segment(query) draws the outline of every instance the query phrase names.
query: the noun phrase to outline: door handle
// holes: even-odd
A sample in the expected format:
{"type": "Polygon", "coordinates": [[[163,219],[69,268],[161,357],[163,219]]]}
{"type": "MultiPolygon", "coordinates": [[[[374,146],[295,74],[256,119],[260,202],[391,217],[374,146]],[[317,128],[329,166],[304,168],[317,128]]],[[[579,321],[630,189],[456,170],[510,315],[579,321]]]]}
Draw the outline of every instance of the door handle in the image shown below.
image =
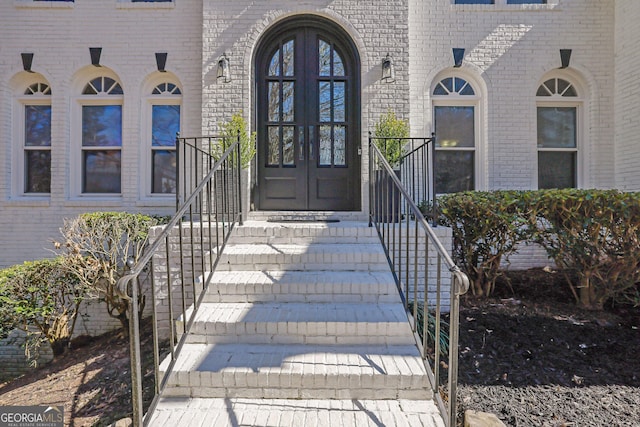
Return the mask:
{"type": "Polygon", "coordinates": [[[303,161],[305,157],[305,131],[304,126],[299,126],[298,128],[299,152],[299,161],[303,161]]]}
{"type": "Polygon", "coordinates": [[[309,127],[309,160],[314,160],[314,142],[315,134],[314,130],[315,126],[311,125],[309,127]]]}

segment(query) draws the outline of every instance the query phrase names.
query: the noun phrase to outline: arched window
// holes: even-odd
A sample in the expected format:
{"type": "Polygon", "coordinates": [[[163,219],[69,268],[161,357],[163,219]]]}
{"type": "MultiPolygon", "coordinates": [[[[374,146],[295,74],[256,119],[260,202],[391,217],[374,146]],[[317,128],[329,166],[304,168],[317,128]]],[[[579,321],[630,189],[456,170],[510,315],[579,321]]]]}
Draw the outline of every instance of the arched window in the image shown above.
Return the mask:
{"type": "Polygon", "coordinates": [[[579,130],[581,101],[576,88],[570,81],[559,77],[554,77],[545,80],[538,88],[536,93],[537,115],[538,188],[572,188],[578,186],[579,164],[578,155],[580,134],[579,130]]]}
{"type": "Polygon", "coordinates": [[[51,189],[51,88],[47,83],[37,82],[28,86],[20,99],[23,130],[20,135],[22,154],[18,169],[22,182],[19,186],[18,191],[26,195],[49,194],[51,189]]]}
{"type": "Polygon", "coordinates": [[[463,191],[474,190],[476,185],[477,163],[477,119],[479,98],[470,82],[463,78],[456,76],[449,76],[438,81],[435,85],[432,92],[433,99],[434,127],[436,135],[436,140],[434,160],[435,184],[436,193],[450,193],[463,191]]]}
{"type": "Polygon", "coordinates": [[[122,113],[123,103],[123,91],[121,85],[114,78],[106,76],[100,76],[89,81],[84,87],[79,101],[81,108],[81,190],[81,194],[117,194],[121,192],[122,113]]]}
{"type": "Polygon", "coordinates": [[[176,193],[176,161],[175,144],[176,134],[180,131],[181,115],[181,90],[176,84],[169,82],[162,82],[154,87],[148,99],[151,119],[149,125],[147,148],[150,152],[148,163],[150,169],[146,174],[149,178],[146,193],[152,195],[176,193]]]}

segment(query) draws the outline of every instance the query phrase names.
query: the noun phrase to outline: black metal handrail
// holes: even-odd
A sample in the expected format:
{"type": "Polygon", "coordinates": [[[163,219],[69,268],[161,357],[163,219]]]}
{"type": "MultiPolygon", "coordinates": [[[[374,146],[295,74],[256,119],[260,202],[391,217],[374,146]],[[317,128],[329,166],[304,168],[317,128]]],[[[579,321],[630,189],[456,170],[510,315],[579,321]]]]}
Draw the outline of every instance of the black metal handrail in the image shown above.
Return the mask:
{"type": "Polygon", "coordinates": [[[178,208],[176,213],[152,241],[139,262],[131,267],[130,272],[118,281],[118,288],[123,297],[129,300],[133,422],[135,426],[148,425],[161,393],[183,346],[223,249],[235,225],[242,223],[240,144],[239,139],[228,147],[217,160],[210,154],[208,143],[223,140],[219,137],[201,137],[197,138],[177,138],[176,149],[178,177],[183,177],[182,186],[178,180],[178,208]],[[131,282],[149,280],[152,303],[153,352],[155,389],[153,398],[144,417],[142,393],[141,336],[137,309],[139,294],[130,291],[137,288],[131,282]],[[170,361],[162,376],[160,372],[160,329],[161,323],[168,331],[168,351],[170,361]],[[181,318],[181,335],[179,339],[174,320],[181,318]],[[166,298],[159,299],[158,293],[164,294],[166,298]],[[182,194],[185,198],[184,202],[179,201],[182,194]],[[187,307],[193,305],[190,314],[187,307]]]}
{"type": "MultiPolygon", "coordinates": [[[[458,268],[417,205],[411,193],[390,166],[377,145],[384,146],[384,141],[376,141],[371,136],[369,142],[370,198],[369,225],[375,226],[384,248],[412,329],[425,364],[436,402],[447,425],[451,427],[456,426],[456,407],[458,363],[459,296],[467,292],[469,285],[468,277],[458,268]],[[441,364],[441,356],[448,356],[448,364],[441,364]],[[443,397],[440,392],[449,396],[443,397]]],[[[432,169],[426,168],[422,172],[429,175],[432,169]]],[[[445,227],[439,227],[440,232],[446,232],[445,227]]]]}
{"type": "Polygon", "coordinates": [[[433,175],[428,172],[434,170],[434,155],[435,133],[432,133],[431,137],[425,138],[409,138],[403,139],[404,145],[404,153],[400,159],[399,163],[401,180],[411,197],[422,209],[431,208],[435,209],[436,201],[433,175]]]}

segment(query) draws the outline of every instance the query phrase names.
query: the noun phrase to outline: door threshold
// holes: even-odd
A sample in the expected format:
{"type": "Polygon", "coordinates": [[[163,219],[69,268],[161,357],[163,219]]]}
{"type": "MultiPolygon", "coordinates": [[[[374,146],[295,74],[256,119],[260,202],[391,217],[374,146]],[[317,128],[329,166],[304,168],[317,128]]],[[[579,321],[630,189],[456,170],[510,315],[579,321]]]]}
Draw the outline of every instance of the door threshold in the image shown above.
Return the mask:
{"type": "Polygon", "coordinates": [[[367,221],[368,217],[364,212],[346,211],[251,211],[248,215],[248,220],[272,222],[317,222],[334,223],[344,221],[367,221]]]}

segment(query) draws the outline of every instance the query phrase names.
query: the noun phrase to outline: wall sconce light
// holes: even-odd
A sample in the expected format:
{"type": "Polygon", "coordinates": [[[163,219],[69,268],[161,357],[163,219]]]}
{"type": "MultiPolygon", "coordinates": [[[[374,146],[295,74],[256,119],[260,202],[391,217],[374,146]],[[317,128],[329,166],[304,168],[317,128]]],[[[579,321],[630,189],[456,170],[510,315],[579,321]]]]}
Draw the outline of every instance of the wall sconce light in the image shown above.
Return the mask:
{"type": "Polygon", "coordinates": [[[382,81],[387,83],[391,83],[395,81],[395,72],[394,65],[392,59],[388,53],[382,62],[382,81]]]}
{"type": "Polygon", "coordinates": [[[465,50],[464,48],[454,48],[452,49],[454,62],[454,67],[457,68],[461,67],[464,58],[465,50]]]}
{"type": "Polygon", "coordinates": [[[560,49],[561,64],[560,68],[564,69],[569,67],[572,50],[570,49],[560,49]]]}
{"type": "Polygon", "coordinates": [[[218,60],[217,78],[218,82],[227,83],[231,81],[230,68],[229,59],[224,52],[218,60]]]}
{"type": "Polygon", "coordinates": [[[155,53],[157,68],[158,72],[166,72],[165,68],[168,54],[165,52],[159,52],[155,53]]]}
{"type": "Polygon", "coordinates": [[[89,48],[90,52],[92,66],[93,65],[97,67],[100,67],[100,60],[102,47],[91,47],[89,48]]]}
{"type": "Polygon", "coordinates": [[[23,70],[30,73],[33,73],[32,68],[31,70],[34,53],[21,53],[21,55],[23,66],[23,70]]]}

